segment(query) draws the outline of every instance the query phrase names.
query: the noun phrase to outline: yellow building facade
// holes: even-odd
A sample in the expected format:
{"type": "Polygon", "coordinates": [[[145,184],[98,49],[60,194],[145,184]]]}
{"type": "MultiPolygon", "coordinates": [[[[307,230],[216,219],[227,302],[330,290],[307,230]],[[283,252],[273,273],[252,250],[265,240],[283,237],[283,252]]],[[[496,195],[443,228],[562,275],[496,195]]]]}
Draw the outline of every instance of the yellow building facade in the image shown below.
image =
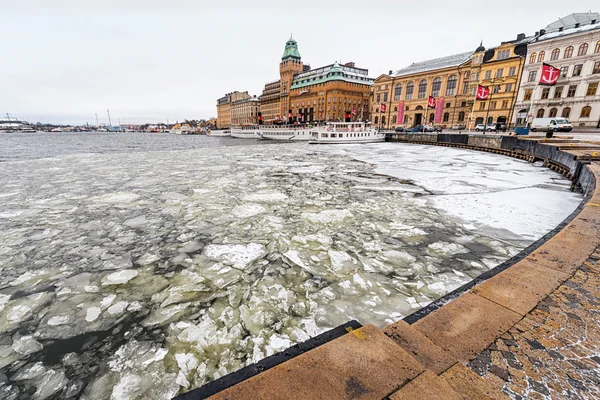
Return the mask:
{"type": "Polygon", "coordinates": [[[473,128],[487,117],[488,123],[503,122],[508,123],[511,119],[526,51],[528,38],[521,34],[514,41],[504,42],[500,46],[486,50],[481,44],[476,50],[416,63],[402,69],[379,76],[375,81],[370,100],[371,122],[386,129],[392,129],[398,127],[412,127],[423,124],[431,124],[448,128],[457,125],[473,128]],[[486,101],[475,100],[475,93],[478,85],[490,86],[490,98],[486,101]],[[436,106],[433,110],[427,106],[428,96],[435,97],[436,106]],[[386,111],[381,113],[381,104],[386,104],[386,111]]]}
{"type": "Polygon", "coordinates": [[[281,120],[281,114],[280,97],[281,93],[280,88],[280,80],[277,81],[266,83],[260,98],[260,111],[265,124],[271,124],[277,121],[281,120]]]}
{"type": "Polygon", "coordinates": [[[232,108],[232,103],[239,100],[252,98],[247,92],[243,92],[235,91],[227,94],[217,100],[217,126],[219,129],[230,128],[232,124],[232,114],[231,116],[232,108]]]}

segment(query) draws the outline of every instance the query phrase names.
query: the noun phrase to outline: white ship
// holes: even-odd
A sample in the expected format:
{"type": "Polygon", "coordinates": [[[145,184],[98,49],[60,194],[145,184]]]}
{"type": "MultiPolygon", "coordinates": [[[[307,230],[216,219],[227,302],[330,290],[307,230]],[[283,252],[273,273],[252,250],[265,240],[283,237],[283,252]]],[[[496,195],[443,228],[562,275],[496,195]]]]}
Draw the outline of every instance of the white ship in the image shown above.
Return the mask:
{"type": "Polygon", "coordinates": [[[248,139],[260,139],[260,133],[259,126],[255,125],[250,126],[233,127],[231,130],[231,137],[235,138],[248,139]]]}
{"type": "Polygon", "coordinates": [[[307,125],[268,125],[260,127],[260,135],[262,139],[269,140],[296,141],[308,141],[311,137],[311,127],[307,125]]]}
{"type": "Polygon", "coordinates": [[[173,128],[168,132],[172,134],[184,135],[193,134],[194,132],[193,128],[189,125],[184,123],[185,124],[181,124],[177,123],[173,126],[173,128]]]}
{"type": "Polygon", "coordinates": [[[379,131],[376,127],[372,127],[370,123],[362,122],[330,122],[323,126],[319,126],[311,129],[311,137],[309,141],[310,144],[337,144],[366,143],[381,142],[385,141],[385,133],[379,131]]]}
{"type": "Polygon", "coordinates": [[[220,130],[210,130],[207,135],[209,136],[222,137],[230,137],[231,135],[231,130],[229,129],[222,129],[220,130]]]}

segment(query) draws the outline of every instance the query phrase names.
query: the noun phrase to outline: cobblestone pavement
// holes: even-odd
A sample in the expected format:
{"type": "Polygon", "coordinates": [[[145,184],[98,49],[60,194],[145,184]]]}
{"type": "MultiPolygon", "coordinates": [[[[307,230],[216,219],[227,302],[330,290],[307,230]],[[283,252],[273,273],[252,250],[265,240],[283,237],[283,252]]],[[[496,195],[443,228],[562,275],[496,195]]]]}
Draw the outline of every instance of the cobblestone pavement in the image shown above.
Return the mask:
{"type": "Polygon", "coordinates": [[[600,246],[574,275],[543,301],[515,326],[468,364],[469,368],[485,378],[488,382],[514,399],[600,399],[600,246]]]}

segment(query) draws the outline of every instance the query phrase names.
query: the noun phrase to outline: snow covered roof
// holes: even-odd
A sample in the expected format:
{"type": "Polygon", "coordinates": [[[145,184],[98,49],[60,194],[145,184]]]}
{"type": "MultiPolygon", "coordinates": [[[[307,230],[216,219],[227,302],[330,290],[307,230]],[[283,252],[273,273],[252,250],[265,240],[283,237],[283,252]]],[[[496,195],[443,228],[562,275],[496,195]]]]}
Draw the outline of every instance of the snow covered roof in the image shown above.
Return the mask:
{"type": "Polygon", "coordinates": [[[402,76],[440,69],[445,68],[458,66],[472,58],[473,51],[466,52],[443,57],[415,63],[402,69],[396,71],[391,75],[394,77],[402,76]]]}
{"type": "Polygon", "coordinates": [[[296,75],[290,88],[291,89],[296,89],[321,83],[338,80],[372,86],[373,84],[373,79],[368,76],[368,70],[339,64],[336,61],[334,64],[305,72],[296,75]]]}
{"type": "Polygon", "coordinates": [[[556,21],[546,26],[545,30],[548,32],[556,31],[561,28],[572,28],[577,24],[584,25],[588,25],[593,21],[600,22],[600,14],[596,13],[589,12],[587,13],[573,13],[563,18],[560,18],[556,21]]]}
{"type": "Polygon", "coordinates": [[[535,41],[543,41],[553,39],[564,36],[600,29],[600,22],[595,24],[591,24],[580,26],[576,28],[575,27],[558,31],[547,33],[538,37],[535,41]]]}

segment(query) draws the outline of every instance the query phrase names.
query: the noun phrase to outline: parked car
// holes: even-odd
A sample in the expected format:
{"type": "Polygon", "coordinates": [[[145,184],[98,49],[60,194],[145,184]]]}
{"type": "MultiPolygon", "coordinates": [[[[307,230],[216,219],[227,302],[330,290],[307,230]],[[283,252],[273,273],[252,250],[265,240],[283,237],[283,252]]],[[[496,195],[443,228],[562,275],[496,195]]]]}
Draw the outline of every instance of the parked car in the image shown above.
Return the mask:
{"type": "Polygon", "coordinates": [[[395,132],[399,132],[400,133],[404,132],[408,132],[411,131],[407,128],[403,127],[396,127],[395,130],[395,132]]]}
{"type": "Polygon", "coordinates": [[[531,125],[531,131],[535,132],[538,130],[545,132],[551,130],[555,132],[559,131],[570,132],[573,128],[572,124],[565,118],[556,117],[552,118],[535,118],[531,125]]]}
{"type": "Polygon", "coordinates": [[[452,130],[462,130],[466,129],[466,125],[462,124],[456,124],[452,126],[452,130]]]}
{"type": "Polygon", "coordinates": [[[489,125],[482,124],[478,124],[477,126],[476,124],[475,130],[479,132],[482,131],[495,131],[496,129],[496,125],[494,124],[487,124],[489,125]]]}
{"type": "Polygon", "coordinates": [[[424,125],[418,125],[411,129],[411,132],[416,133],[422,132],[429,133],[437,132],[441,132],[441,128],[428,125],[422,126],[424,125]]]}

